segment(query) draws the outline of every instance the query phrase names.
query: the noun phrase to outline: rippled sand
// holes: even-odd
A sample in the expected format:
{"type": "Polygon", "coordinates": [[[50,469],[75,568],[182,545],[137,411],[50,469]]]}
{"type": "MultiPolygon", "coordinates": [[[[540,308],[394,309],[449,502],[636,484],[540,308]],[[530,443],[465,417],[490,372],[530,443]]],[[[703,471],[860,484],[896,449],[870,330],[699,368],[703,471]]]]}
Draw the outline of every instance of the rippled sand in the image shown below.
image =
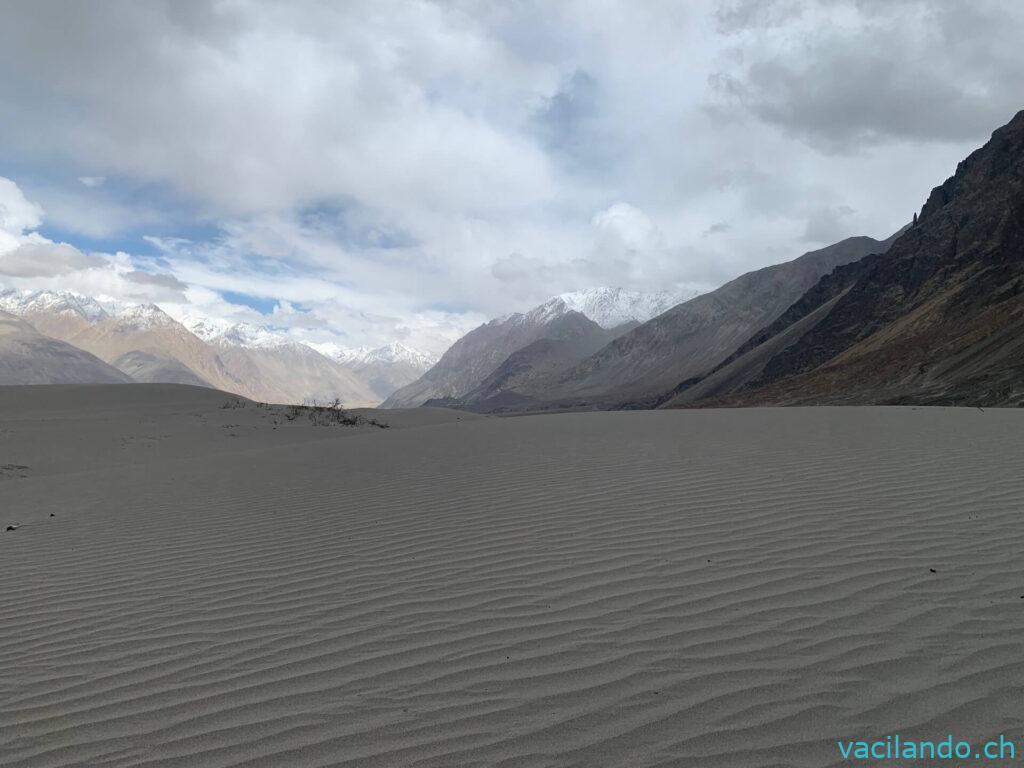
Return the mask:
{"type": "Polygon", "coordinates": [[[906,738],[1024,736],[1019,703],[1024,681],[1024,412],[974,409],[830,408],[566,414],[497,419],[434,410],[379,414],[393,429],[322,427],[278,419],[262,409],[222,409],[226,395],[186,387],[0,389],[0,466],[0,513],[0,764],[7,766],[744,766],[841,765],[836,742],[898,732],[906,738]]]}

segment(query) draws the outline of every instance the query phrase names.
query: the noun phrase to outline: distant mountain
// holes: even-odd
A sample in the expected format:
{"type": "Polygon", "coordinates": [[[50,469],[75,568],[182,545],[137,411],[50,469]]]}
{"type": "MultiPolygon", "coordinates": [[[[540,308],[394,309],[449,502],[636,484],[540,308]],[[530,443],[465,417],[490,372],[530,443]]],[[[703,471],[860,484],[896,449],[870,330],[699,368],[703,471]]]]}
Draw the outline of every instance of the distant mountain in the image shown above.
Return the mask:
{"type": "Polygon", "coordinates": [[[161,360],[174,360],[199,379],[216,388],[247,395],[247,384],[229,371],[215,350],[185,327],[152,303],[124,308],[115,314],[110,313],[79,331],[63,338],[67,342],[92,353],[111,364],[128,353],[142,352],[161,360]]]}
{"type": "Polygon", "coordinates": [[[702,291],[694,289],[648,293],[629,291],[619,288],[596,288],[561,294],[542,306],[558,307],[560,312],[577,311],[606,330],[632,323],[639,324],[659,315],[677,305],[701,295],[702,291]]]}
{"type": "Polygon", "coordinates": [[[170,357],[135,350],[124,354],[112,361],[112,365],[139,383],[170,383],[209,387],[209,383],[200,377],[178,360],[170,357]]]}
{"type": "Polygon", "coordinates": [[[206,321],[194,324],[193,329],[204,336],[208,345],[215,349],[226,370],[241,383],[234,391],[259,401],[288,403],[329,402],[338,399],[350,407],[376,406],[382,400],[364,380],[340,363],[327,357],[309,346],[292,340],[280,332],[247,324],[219,326],[206,321]]]}
{"type": "Polygon", "coordinates": [[[577,311],[570,311],[551,320],[545,332],[546,336],[531,343],[514,352],[476,387],[458,398],[426,401],[425,405],[440,405],[484,412],[497,412],[510,409],[520,409],[533,403],[532,398],[525,394],[602,347],[617,336],[638,324],[633,320],[608,330],[577,311]]]}
{"type": "Polygon", "coordinates": [[[400,343],[395,342],[375,349],[363,348],[356,350],[338,350],[332,357],[367,383],[380,400],[384,400],[397,390],[413,382],[425,373],[438,360],[430,355],[411,349],[400,343]]]}
{"type": "Polygon", "coordinates": [[[838,266],[854,262],[871,253],[885,253],[895,236],[882,242],[868,237],[853,237],[788,262],[747,273],[717,289],[680,304],[614,339],[601,349],[565,371],[557,380],[542,381],[522,394],[529,395],[532,403],[545,402],[548,407],[644,407],[654,405],[681,381],[707,372],[763,327],[778,318],[815,283],[838,266]]]}
{"type": "Polygon", "coordinates": [[[827,275],[785,312],[706,376],[679,383],[668,405],[709,404],[875,404],[908,403],[954,405],[1024,405],[1024,110],[959,165],[954,175],[933,190],[914,225],[898,238],[886,255],[871,256],[827,275]]]}
{"type": "MultiPolygon", "coordinates": [[[[383,407],[411,407],[424,404],[428,400],[459,399],[480,385],[514,353],[539,340],[552,338],[559,333],[559,326],[551,323],[571,312],[579,313],[606,330],[618,329],[622,332],[650,317],[650,313],[661,311],[676,301],[691,297],[693,290],[678,294],[663,293],[651,296],[612,288],[598,288],[556,296],[526,313],[516,313],[493,320],[471,331],[453,344],[437,363],[419,379],[395,392],[383,403],[383,407]]],[[[571,358],[557,365],[549,348],[547,367],[554,368],[573,362],[571,358]]]]}
{"type": "Polygon", "coordinates": [[[11,290],[0,290],[0,310],[25,319],[40,333],[60,339],[66,339],[107,317],[108,313],[98,301],[66,291],[37,291],[27,292],[11,290]]]}
{"type": "Polygon", "coordinates": [[[29,384],[106,384],[131,383],[130,377],[91,354],[61,341],[41,334],[28,322],[7,312],[0,311],[0,385],[29,384]]]}

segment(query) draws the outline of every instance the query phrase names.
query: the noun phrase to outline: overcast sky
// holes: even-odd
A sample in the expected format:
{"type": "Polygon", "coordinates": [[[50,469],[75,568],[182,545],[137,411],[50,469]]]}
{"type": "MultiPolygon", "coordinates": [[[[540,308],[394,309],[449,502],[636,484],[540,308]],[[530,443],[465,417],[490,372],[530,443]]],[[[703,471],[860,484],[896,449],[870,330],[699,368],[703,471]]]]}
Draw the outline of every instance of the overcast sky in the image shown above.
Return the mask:
{"type": "Polygon", "coordinates": [[[374,346],[393,340],[436,352],[486,318],[533,305],[558,292],[602,285],[653,290],[689,285],[715,286],[737,275],[859,233],[884,238],[905,223],[963,157],[1024,105],[1024,2],[874,0],[482,2],[248,2],[0,0],[0,284],[20,288],[63,288],[125,300],[153,300],[173,312],[273,323],[310,340],[374,346]]]}

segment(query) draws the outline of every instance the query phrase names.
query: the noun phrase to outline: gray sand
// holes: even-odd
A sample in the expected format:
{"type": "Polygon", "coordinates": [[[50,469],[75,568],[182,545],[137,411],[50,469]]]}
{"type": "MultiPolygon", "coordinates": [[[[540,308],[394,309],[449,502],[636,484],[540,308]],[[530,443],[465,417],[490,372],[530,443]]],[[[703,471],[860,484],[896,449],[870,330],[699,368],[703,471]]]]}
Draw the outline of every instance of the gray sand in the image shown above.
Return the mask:
{"type": "Polygon", "coordinates": [[[440,410],[378,413],[393,429],[316,427],[300,420],[281,424],[258,408],[224,409],[222,393],[172,386],[0,389],[0,466],[0,503],[0,764],[7,766],[761,766],[839,766],[837,742],[898,732],[908,738],[1024,736],[1019,705],[1024,676],[1019,644],[1024,628],[1024,412],[974,409],[830,408],[563,414],[498,420],[440,410]]]}

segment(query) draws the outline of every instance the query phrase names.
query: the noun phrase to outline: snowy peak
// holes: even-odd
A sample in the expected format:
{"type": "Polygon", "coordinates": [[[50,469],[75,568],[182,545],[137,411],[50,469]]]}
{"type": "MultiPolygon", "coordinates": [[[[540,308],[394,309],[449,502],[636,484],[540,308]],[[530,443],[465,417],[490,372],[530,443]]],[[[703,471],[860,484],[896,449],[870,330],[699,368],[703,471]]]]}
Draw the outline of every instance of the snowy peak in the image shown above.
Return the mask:
{"type": "Polygon", "coordinates": [[[232,323],[228,321],[203,318],[186,321],[187,327],[197,336],[209,343],[220,346],[256,349],[286,347],[300,345],[284,333],[267,327],[242,322],[232,323]]]}
{"type": "Polygon", "coordinates": [[[398,342],[393,342],[380,348],[368,350],[361,357],[361,362],[368,363],[385,363],[389,364],[406,363],[426,369],[436,362],[436,358],[421,352],[409,348],[398,342]]]}
{"type": "Polygon", "coordinates": [[[551,301],[563,303],[567,311],[578,311],[605,329],[610,329],[628,322],[645,322],[678,304],[696,297],[701,292],[694,289],[648,293],[626,290],[619,288],[607,288],[603,287],[561,294],[551,301]]]}
{"type": "Polygon", "coordinates": [[[408,364],[425,371],[436,362],[437,358],[424,352],[412,349],[398,342],[393,342],[384,346],[375,348],[370,347],[346,348],[331,343],[309,344],[324,354],[347,366],[354,367],[376,364],[392,365],[399,364],[408,364]]]}
{"type": "Polygon", "coordinates": [[[161,328],[170,328],[181,325],[154,304],[141,304],[124,307],[116,313],[115,317],[118,328],[128,331],[144,331],[161,328]]]}
{"type": "Polygon", "coordinates": [[[56,315],[70,315],[94,323],[106,318],[109,313],[94,299],[67,291],[24,291],[8,290],[0,292],[0,309],[19,316],[34,313],[48,313],[56,315]]]}
{"type": "Polygon", "coordinates": [[[646,293],[618,288],[599,287],[585,290],[564,293],[554,297],[526,313],[509,315],[492,322],[501,323],[509,322],[533,324],[545,324],[571,311],[579,312],[603,328],[611,329],[629,322],[642,323],[681,303],[700,295],[701,291],[692,289],[646,293]]]}

